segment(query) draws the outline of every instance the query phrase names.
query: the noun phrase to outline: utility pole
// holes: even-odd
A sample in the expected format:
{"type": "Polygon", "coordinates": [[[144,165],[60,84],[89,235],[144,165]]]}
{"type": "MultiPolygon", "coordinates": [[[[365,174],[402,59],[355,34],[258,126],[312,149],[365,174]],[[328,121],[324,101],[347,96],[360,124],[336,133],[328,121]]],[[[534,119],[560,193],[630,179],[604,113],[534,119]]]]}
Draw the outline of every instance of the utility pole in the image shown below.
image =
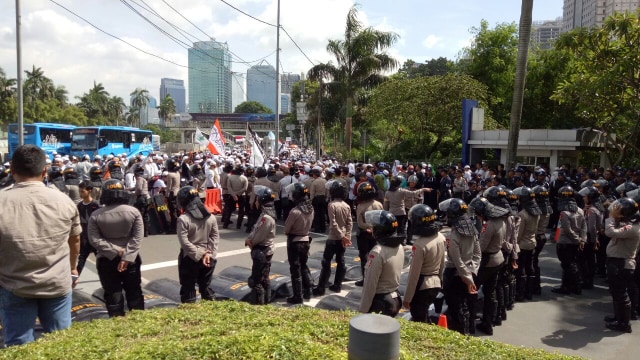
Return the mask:
{"type": "Polygon", "coordinates": [[[276,57],[276,106],[275,113],[276,129],[275,152],[277,157],[280,149],[278,144],[280,133],[280,125],[279,121],[280,109],[280,83],[279,64],[280,66],[279,58],[279,54],[280,50],[279,46],[280,40],[280,0],[278,0],[277,9],[277,18],[276,57]]]}
{"type": "Polygon", "coordinates": [[[317,141],[316,158],[317,160],[321,158],[321,121],[322,89],[322,80],[321,78],[319,82],[318,97],[318,109],[317,114],[318,118],[317,127],[317,141]]]}
{"type": "Polygon", "coordinates": [[[20,4],[20,0],[16,0],[16,42],[17,64],[17,86],[18,108],[18,139],[19,145],[24,145],[24,130],[23,97],[22,74],[21,40],[21,23],[20,4]]]}

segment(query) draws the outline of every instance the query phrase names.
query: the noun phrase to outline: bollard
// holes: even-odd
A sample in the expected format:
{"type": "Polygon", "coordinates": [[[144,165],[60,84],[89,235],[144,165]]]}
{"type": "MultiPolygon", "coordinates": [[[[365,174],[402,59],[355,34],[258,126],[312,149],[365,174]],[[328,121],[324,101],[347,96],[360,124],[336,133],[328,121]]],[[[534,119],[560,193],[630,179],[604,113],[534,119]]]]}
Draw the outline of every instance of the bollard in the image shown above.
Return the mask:
{"type": "Polygon", "coordinates": [[[349,328],[348,359],[353,360],[392,360],[399,359],[400,353],[400,323],[395,319],[387,316],[376,314],[360,314],[350,319],[349,328]]]}

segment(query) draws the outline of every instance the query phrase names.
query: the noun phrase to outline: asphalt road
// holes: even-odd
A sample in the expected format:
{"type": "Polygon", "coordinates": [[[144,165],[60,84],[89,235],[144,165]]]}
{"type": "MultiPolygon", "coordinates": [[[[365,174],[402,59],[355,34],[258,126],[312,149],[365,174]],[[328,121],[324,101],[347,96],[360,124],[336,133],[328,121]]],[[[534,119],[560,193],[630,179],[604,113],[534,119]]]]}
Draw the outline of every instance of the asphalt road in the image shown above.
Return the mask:
{"type": "MultiPolygon", "coordinates": [[[[636,352],[640,341],[640,321],[633,321],[634,333],[626,334],[610,331],[604,327],[603,317],[612,313],[611,298],[603,278],[596,278],[596,288],[592,290],[584,290],[581,296],[560,296],[551,292],[551,288],[559,285],[561,274],[560,266],[555,254],[555,244],[548,243],[541,256],[540,261],[543,277],[543,295],[525,303],[518,303],[513,311],[508,312],[508,319],[502,326],[494,328],[493,340],[515,345],[543,349],[548,351],[594,359],[611,359],[620,360],[637,358],[636,352]]],[[[165,278],[178,282],[177,258],[179,247],[176,235],[156,235],[144,239],[141,252],[143,263],[143,282],[146,284],[154,280],[165,278]]],[[[214,274],[218,274],[229,266],[251,267],[250,253],[243,243],[247,234],[243,230],[236,230],[234,224],[228,229],[220,229],[221,236],[218,259],[214,274]]],[[[77,289],[91,293],[100,287],[92,257],[90,257],[77,289]]],[[[282,232],[283,227],[279,224],[277,231],[276,250],[273,261],[286,261],[286,239],[282,232]]],[[[323,250],[326,236],[314,233],[310,253],[323,250]]],[[[346,295],[349,290],[356,289],[352,282],[346,282],[340,295],[346,295]]],[[[315,306],[320,299],[314,298],[307,305],[315,306]]],[[[333,294],[327,290],[327,295],[333,294]]]]}

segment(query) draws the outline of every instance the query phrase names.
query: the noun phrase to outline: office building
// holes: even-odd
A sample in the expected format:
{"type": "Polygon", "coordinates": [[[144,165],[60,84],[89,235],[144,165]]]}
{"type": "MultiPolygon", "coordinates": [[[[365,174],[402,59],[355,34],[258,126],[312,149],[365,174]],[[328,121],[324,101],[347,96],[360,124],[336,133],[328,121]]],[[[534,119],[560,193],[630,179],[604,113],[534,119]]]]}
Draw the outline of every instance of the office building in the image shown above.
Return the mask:
{"type": "Polygon", "coordinates": [[[235,108],[240,104],[246,101],[246,81],[245,74],[234,72],[232,74],[232,111],[235,111],[235,108]]]}
{"type": "Polygon", "coordinates": [[[282,74],[281,77],[281,93],[286,94],[291,94],[293,87],[294,84],[300,81],[301,81],[301,75],[299,74],[293,74],[289,73],[287,74],[282,74]]]}
{"type": "Polygon", "coordinates": [[[255,65],[247,70],[247,101],[255,101],[261,103],[275,113],[276,107],[276,71],[274,67],[270,65],[255,65]]]}
{"type": "Polygon", "coordinates": [[[227,44],[211,40],[213,41],[207,41],[195,42],[192,47],[188,49],[188,65],[189,111],[192,113],[231,113],[232,95],[231,55],[227,44]]]}
{"type": "Polygon", "coordinates": [[[168,94],[173,99],[176,109],[176,113],[181,113],[186,111],[186,91],[184,85],[184,81],[182,80],[166,78],[162,78],[160,88],[160,103],[168,94]]]}
{"type": "Polygon", "coordinates": [[[640,1],[636,0],[564,0],[563,13],[563,23],[562,32],[570,31],[576,28],[583,27],[587,28],[600,27],[606,18],[618,12],[635,12],[640,5],[640,1]]]}
{"type": "Polygon", "coordinates": [[[539,21],[533,22],[532,27],[531,41],[532,45],[536,46],[542,49],[548,49],[552,47],[553,41],[557,39],[561,32],[564,18],[560,17],[555,20],[545,21],[539,21]]]}
{"type": "Polygon", "coordinates": [[[280,97],[280,114],[286,114],[291,112],[291,95],[289,94],[282,93],[280,97]]]}

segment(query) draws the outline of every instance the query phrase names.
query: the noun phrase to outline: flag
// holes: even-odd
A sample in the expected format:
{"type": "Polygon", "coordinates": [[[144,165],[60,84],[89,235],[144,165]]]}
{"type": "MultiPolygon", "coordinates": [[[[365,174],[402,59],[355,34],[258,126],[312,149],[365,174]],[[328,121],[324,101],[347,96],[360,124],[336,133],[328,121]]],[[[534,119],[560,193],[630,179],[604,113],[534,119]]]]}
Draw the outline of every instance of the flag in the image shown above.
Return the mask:
{"type": "Polygon", "coordinates": [[[225,155],[224,146],[224,138],[223,138],[218,119],[217,118],[211,130],[209,136],[208,144],[207,146],[212,154],[217,155],[225,155]]]}
{"type": "Polygon", "coordinates": [[[195,139],[198,144],[202,147],[206,147],[210,152],[214,153],[215,149],[211,143],[204,135],[199,128],[196,128],[195,139]]]}
{"type": "Polygon", "coordinates": [[[264,150],[260,144],[259,139],[256,133],[247,125],[247,137],[251,143],[251,153],[250,162],[255,166],[264,166],[265,160],[264,150]]]}

